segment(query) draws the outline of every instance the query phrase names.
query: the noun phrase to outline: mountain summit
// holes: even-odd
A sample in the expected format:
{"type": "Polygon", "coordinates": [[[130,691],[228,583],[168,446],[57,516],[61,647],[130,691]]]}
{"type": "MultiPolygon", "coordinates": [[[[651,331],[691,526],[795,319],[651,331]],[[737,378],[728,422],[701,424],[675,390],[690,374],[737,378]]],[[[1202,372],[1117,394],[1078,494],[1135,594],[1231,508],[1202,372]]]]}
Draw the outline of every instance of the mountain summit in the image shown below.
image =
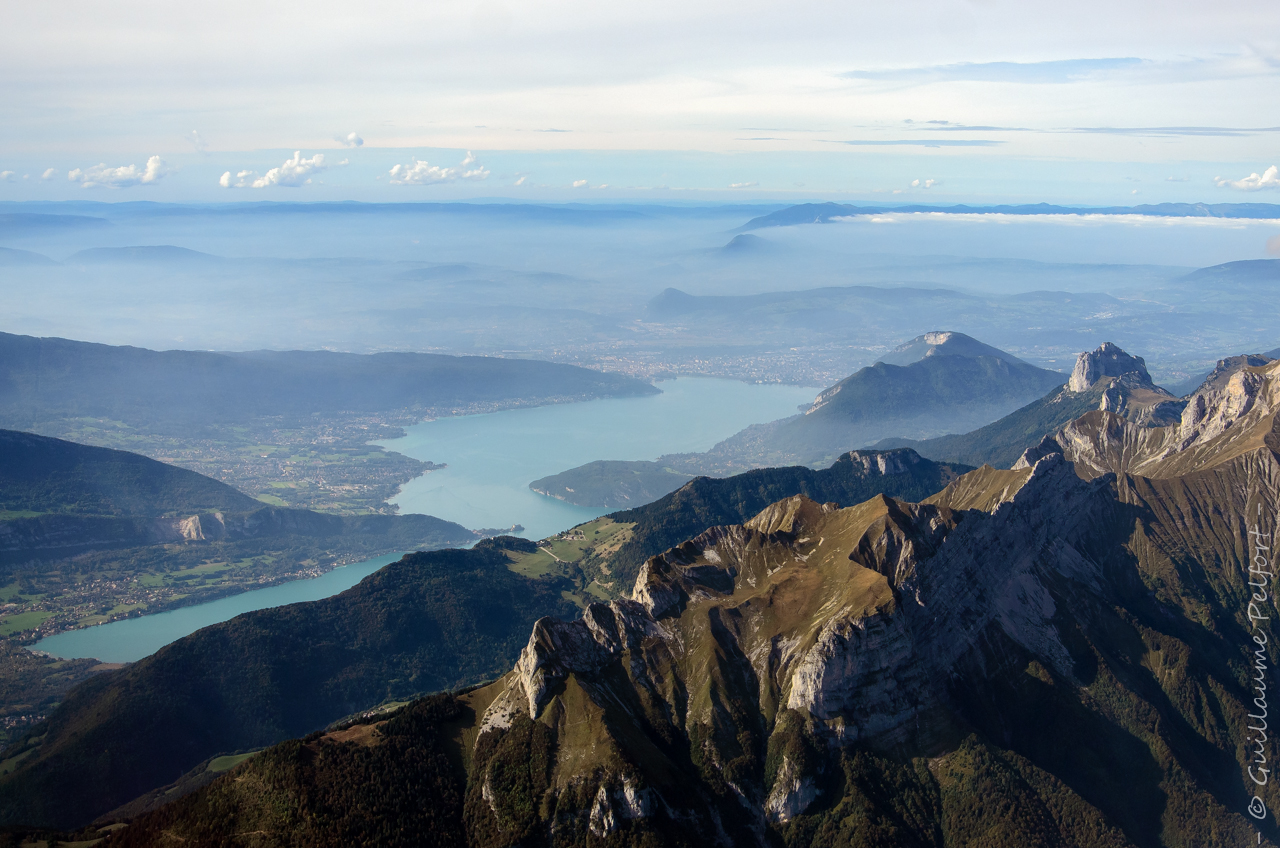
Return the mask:
{"type": "Polygon", "coordinates": [[[1005,352],[956,331],[934,331],[918,337],[818,394],[802,415],[746,429],[703,454],[702,473],[725,474],[751,467],[793,464],[826,466],[848,450],[864,447],[887,437],[921,438],[970,429],[994,421],[1063,384],[1062,374],[1033,366],[1005,352]]]}
{"type": "Polygon", "coordinates": [[[1143,358],[1130,355],[1111,342],[1105,342],[1093,351],[1080,353],[1067,385],[1069,391],[1082,392],[1089,390],[1103,377],[1117,378],[1131,374],[1137,375],[1137,379],[1147,384],[1152,383],[1143,358]]]}
{"type": "MultiPolygon", "coordinates": [[[[1037,444],[1045,433],[1050,433],[1091,410],[1106,411],[1139,425],[1155,427],[1168,425],[1178,421],[1187,403],[1153,382],[1141,357],[1131,355],[1112,343],[1106,342],[1094,350],[1080,353],[1068,384],[985,426],[964,434],[943,436],[925,440],[885,439],[875,446],[882,449],[910,447],[926,457],[975,465],[989,464],[1006,468],[1012,465],[1024,451],[1037,444]]],[[[1228,362],[1245,361],[1258,363],[1270,361],[1267,357],[1254,356],[1225,359],[1211,377],[1218,375],[1228,362]]]]}
{"type": "Polygon", "coordinates": [[[1023,361],[1003,351],[981,342],[962,333],[951,331],[933,331],[922,335],[896,348],[876,361],[892,365],[906,366],[930,356],[961,356],[973,358],[984,356],[1025,365],[1023,361]]]}

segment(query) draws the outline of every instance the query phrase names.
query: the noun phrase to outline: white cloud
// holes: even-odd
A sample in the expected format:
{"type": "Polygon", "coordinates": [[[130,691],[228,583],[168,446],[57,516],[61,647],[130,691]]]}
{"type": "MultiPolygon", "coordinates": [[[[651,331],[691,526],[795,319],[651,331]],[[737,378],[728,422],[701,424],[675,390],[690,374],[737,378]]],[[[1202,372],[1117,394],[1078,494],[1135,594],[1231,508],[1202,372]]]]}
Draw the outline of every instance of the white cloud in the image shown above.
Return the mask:
{"type": "Polygon", "coordinates": [[[414,159],[412,165],[397,164],[389,170],[390,183],[394,185],[426,185],[453,182],[460,180],[484,180],[490,175],[490,171],[477,163],[473,154],[469,151],[458,167],[431,166],[427,161],[414,159]],[[474,164],[474,168],[467,167],[474,164]]]}
{"type": "Polygon", "coordinates": [[[1222,177],[1215,177],[1215,184],[1220,187],[1228,187],[1248,191],[1280,188],[1280,168],[1273,165],[1260,175],[1256,172],[1243,179],[1233,181],[1222,177]]]}
{"type": "MultiPolygon", "coordinates": [[[[271,186],[298,187],[312,183],[311,176],[327,170],[332,166],[326,164],[324,155],[319,153],[308,159],[301,158],[300,151],[295,151],[294,156],[284,162],[281,166],[271,169],[260,177],[255,171],[242,170],[233,177],[230,171],[225,172],[218,181],[223,188],[266,188],[271,186]]],[[[343,160],[338,166],[345,165],[348,160],[343,160]]]]}
{"type": "Polygon", "coordinates": [[[47,168],[42,174],[41,179],[45,180],[49,180],[55,178],[58,172],[55,168],[47,168]]]}
{"type": "Polygon", "coordinates": [[[580,188],[585,187],[589,184],[587,180],[583,179],[584,180],[577,180],[573,181],[572,186],[575,188],[580,188]]]}
{"type": "Polygon", "coordinates": [[[85,169],[74,169],[68,173],[68,181],[81,183],[83,187],[88,188],[100,186],[112,188],[122,188],[157,182],[169,172],[162,159],[156,154],[148,159],[144,169],[132,164],[126,166],[110,167],[104,163],[85,169]]]}
{"type": "Polygon", "coordinates": [[[520,186],[524,184],[527,180],[527,176],[520,176],[514,183],[515,186],[520,186]]]}
{"type": "Polygon", "coordinates": [[[12,179],[15,175],[15,172],[10,170],[6,170],[4,171],[0,171],[0,181],[12,181],[12,179]]]}
{"type": "Polygon", "coordinates": [[[730,189],[739,189],[744,188],[755,187],[759,185],[758,182],[751,181],[753,182],[748,182],[734,183],[730,184],[730,189]]]}
{"type": "Polygon", "coordinates": [[[929,189],[936,185],[940,184],[940,181],[933,179],[924,179],[926,180],[915,179],[910,184],[911,187],[929,189]]]}
{"type": "Polygon", "coordinates": [[[186,137],[188,141],[190,141],[196,151],[202,153],[206,151],[207,145],[204,139],[202,138],[197,130],[192,130],[186,137]]]}
{"type": "Polygon", "coordinates": [[[339,140],[345,147],[356,148],[360,147],[364,144],[364,140],[356,132],[352,132],[339,140]]]}

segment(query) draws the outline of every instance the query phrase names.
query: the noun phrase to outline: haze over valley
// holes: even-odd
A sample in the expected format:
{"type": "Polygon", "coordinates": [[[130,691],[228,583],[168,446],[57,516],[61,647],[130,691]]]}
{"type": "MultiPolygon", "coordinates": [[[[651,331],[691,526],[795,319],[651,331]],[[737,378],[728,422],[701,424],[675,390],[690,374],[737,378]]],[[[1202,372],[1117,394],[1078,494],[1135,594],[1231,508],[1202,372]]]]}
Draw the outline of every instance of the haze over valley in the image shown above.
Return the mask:
{"type": "Polygon", "coordinates": [[[1280,6],[1260,0],[1191,4],[918,0],[902,3],[477,3],[66,3],[9,5],[0,36],[0,709],[0,848],[351,848],[1280,848],[1275,712],[1280,508],[1280,6]]]}

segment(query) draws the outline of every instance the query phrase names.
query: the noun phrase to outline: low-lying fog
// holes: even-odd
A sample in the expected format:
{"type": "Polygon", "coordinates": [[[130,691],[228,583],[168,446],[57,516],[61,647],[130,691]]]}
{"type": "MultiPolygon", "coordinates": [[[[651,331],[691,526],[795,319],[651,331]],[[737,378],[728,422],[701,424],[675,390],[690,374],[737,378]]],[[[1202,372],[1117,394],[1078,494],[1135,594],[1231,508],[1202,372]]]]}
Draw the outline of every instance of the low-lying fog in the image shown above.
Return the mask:
{"type": "Polygon", "coordinates": [[[253,205],[238,207],[171,207],[153,204],[5,204],[0,217],[0,282],[6,293],[0,331],[167,349],[329,348],[349,351],[412,350],[531,356],[651,376],[672,371],[826,385],[927,329],[957,329],[1046,367],[1067,368],[1075,352],[1109,340],[1148,358],[1157,379],[1174,383],[1226,354],[1280,345],[1274,270],[1260,276],[1257,267],[1186,277],[1196,268],[1266,256],[1264,244],[1280,230],[1275,221],[1071,216],[1004,217],[891,214],[829,224],[740,230],[747,221],[779,206],[698,207],[253,205]],[[104,249],[164,245],[185,250],[124,251],[104,249]],[[27,213],[80,217],[35,221],[27,213]]]}

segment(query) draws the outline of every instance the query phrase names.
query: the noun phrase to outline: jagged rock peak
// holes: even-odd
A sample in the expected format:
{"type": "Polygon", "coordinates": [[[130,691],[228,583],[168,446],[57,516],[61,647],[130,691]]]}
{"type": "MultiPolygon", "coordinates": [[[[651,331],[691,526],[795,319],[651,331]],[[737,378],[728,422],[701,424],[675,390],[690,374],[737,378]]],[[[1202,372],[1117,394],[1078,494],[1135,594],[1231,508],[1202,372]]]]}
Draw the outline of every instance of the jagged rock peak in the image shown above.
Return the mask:
{"type": "Polygon", "coordinates": [[[1032,468],[1042,459],[1052,454],[1063,454],[1063,449],[1051,435],[1046,435],[1039,444],[1026,450],[1016,463],[1012,466],[1012,470],[1018,471],[1032,468]]]}
{"type": "Polygon", "coordinates": [[[1091,388],[1101,379],[1107,377],[1119,378],[1129,374],[1136,374],[1140,383],[1145,386],[1153,386],[1143,358],[1132,356],[1111,342],[1105,342],[1096,349],[1079,354],[1068,384],[1068,389],[1073,392],[1084,392],[1091,388]]]}
{"type": "Polygon", "coordinates": [[[1232,375],[1247,367],[1254,368],[1261,367],[1273,361],[1271,357],[1261,354],[1247,354],[1220,359],[1213,370],[1193,394],[1203,394],[1211,390],[1224,388],[1232,375]]]}

